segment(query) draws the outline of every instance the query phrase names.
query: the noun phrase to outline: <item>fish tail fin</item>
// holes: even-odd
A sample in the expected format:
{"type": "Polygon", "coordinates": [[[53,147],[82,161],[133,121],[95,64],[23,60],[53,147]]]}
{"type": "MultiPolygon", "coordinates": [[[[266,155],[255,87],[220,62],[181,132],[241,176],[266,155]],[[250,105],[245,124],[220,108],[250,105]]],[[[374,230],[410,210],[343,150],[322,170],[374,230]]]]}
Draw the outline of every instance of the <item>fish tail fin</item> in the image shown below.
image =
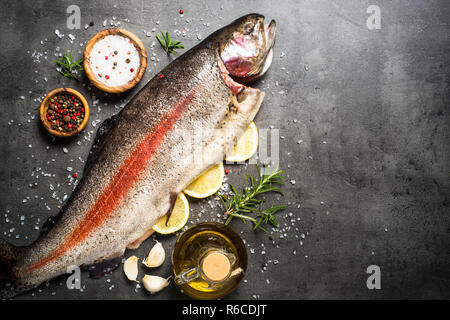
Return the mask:
{"type": "Polygon", "coordinates": [[[0,299],[7,299],[12,297],[23,291],[22,286],[13,272],[14,267],[21,257],[24,250],[24,248],[20,247],[16,247],[0,239],[0,299]]]}

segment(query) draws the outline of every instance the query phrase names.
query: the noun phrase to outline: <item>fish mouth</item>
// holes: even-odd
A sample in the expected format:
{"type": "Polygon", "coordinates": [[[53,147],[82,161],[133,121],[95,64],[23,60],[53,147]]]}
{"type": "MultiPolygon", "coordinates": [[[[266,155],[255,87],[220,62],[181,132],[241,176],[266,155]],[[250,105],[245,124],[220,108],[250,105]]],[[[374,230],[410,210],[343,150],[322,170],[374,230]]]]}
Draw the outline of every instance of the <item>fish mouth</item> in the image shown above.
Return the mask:
{"type": "Polygon", "coordinates": [[[228,44],[223,47],[220,57],[229,75],[237,82],[243,84],[248,84],[261,77],[268,71],[273,59],[273,48],[275,43],[276,25],[276,21],[272,19],[270,23],[264,23],[264,16],[257,15],[257,21],[254,25],[252,35],[247,35],[238,33],[232,38],[228,44]]]}
{"type": "Polygon", "coordinates": [[[264,26],[264,30],[266,42],[266,54],[262,64],[262,68],[258,75],[254,79],[258,78],[262,76],[266,73],[270,66],[272,62],[273,56],[273,47],[275,43],[276,26],[276,22],[275,20],[271,20],[270,24],[265,24],[264,26]]]}

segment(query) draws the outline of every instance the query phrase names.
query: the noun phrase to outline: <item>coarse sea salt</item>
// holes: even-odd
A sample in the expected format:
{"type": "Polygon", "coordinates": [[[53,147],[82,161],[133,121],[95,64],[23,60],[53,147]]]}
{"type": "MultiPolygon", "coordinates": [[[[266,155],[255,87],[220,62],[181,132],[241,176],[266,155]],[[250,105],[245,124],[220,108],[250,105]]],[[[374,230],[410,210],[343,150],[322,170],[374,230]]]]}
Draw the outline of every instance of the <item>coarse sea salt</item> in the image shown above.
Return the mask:
{"type": "Polygon", "coordinates": [[[116,35],[109,35],[96,42],[91,52],[90,61],[90,66],[97,80],[109,86],[119,86],[124,85],[136,77],[140,64],[140,57],[138,51],[131,40],[125,37],[116,35]]]}
{"type": "Polygon", "coordinates": [[[64,37],[64,34],[61,34],[59,30],[57,29],[56,28],[55,33],[60,39],[64,37]]]}

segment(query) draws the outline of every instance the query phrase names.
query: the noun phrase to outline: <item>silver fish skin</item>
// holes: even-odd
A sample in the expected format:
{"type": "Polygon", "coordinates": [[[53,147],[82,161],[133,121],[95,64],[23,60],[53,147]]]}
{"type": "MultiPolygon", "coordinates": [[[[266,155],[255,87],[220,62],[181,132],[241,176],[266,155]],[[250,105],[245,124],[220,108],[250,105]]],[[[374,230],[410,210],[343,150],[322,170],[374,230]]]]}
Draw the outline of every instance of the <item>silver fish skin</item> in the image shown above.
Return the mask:
{"type": "Polygon", "coordinates": [[[169,213],[178,193],[210,167],[222,161],[234,144],[256,115],[264,99],[264,92],[244,85],[266,72],[271,62],[275,33],[275,22],[265,25],[263,15],[251,14],[242,17],[214,33],[171,63],[146,84],[117,115],[103,123],[99,130],[80,183],[59,214],[56,224],[33,244],[26,247],[14,247],[0,240],[0,296],[6,299],[35,287],[47,280],[66,273],[68,266],[87,266],[121,256],[127,248],[134,249],[151,234],[153,225],[165,214],[169,213]],[[254,56],[239,57],[235,45],[250,46],[248,52],[254,56]],[[239,67],[240,60],[243,66],[236,77],[228,68],[235,70],[239,67]],[[221,56],[225,51],[226,57],[225,61],[221,56]]]}

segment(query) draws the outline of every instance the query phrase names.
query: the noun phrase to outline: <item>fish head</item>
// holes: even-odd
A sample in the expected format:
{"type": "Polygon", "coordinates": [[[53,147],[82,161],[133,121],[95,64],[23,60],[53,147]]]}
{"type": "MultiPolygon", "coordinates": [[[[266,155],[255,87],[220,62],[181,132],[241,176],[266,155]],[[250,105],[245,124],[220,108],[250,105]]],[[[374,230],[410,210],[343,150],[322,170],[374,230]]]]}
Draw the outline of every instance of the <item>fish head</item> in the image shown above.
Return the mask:
{"type": "Polygon", "coordinates": [[[272,61],[273,53],[273,48],[275,40],[276,24],[274,20],[267,24],[265,24],[263,15],[257,14],[249,14],[238,19],[223,30],[224,36],[220,44],[220,57],[226,69],[230,75],[240,83],[248,83],[261,76],[267,71],[272,61]]]}

